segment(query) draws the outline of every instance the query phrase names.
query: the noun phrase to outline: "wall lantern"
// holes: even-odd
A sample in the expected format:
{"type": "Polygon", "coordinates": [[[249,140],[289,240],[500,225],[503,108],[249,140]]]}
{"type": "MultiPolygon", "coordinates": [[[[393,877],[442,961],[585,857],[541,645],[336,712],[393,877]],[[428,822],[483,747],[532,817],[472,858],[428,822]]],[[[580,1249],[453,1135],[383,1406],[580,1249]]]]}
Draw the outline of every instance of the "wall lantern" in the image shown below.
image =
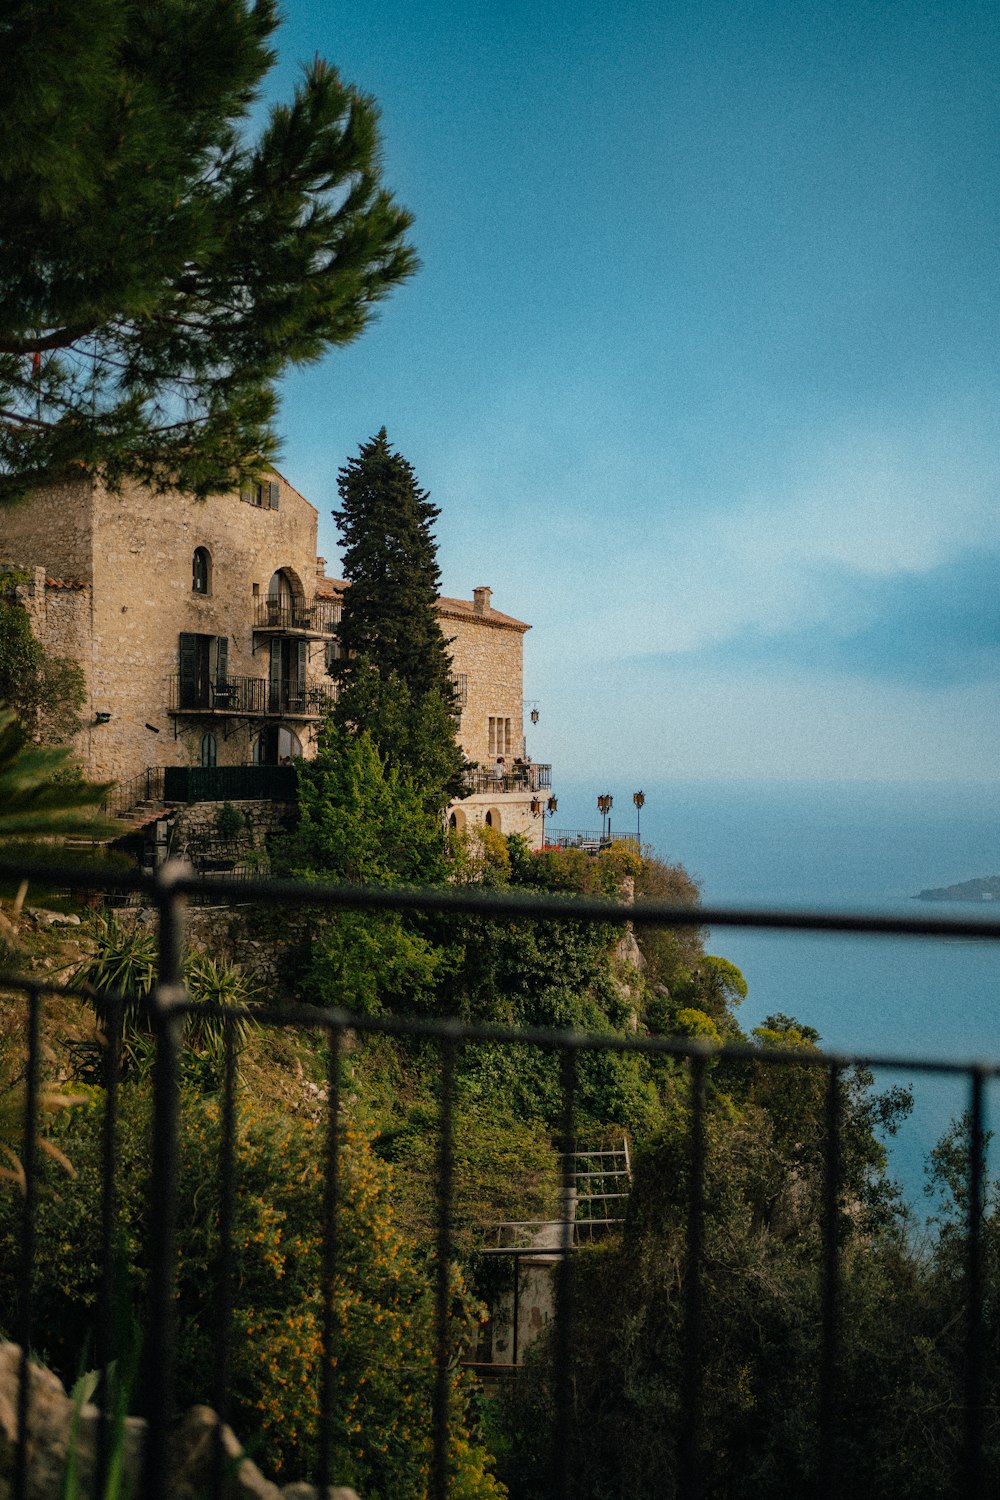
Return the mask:
{"type": "Polygon", "coordinates": [[[104,725],[111,721],[112,715],[109,711],[100,711],[95,714],[95,723],[98,725],[104,725]]]}
{"type": "Polygon", "coordinates": [[[530,712],[530,717],[532,724],[537,724],[540,718],[538,707],[533,707],[530,712]]]}

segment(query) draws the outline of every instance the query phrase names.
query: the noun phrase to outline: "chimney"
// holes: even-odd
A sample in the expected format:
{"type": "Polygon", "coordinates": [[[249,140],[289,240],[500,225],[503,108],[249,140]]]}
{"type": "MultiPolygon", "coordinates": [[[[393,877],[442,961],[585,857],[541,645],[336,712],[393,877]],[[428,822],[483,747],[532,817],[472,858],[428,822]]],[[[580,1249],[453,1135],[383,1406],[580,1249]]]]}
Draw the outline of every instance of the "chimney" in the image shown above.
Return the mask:
{"type": "Polygon", "coordinates": [[[477,615],[484,616],[490,613],[491,588],[486,586],[474,588],[473,595],[474,611],[477,615]]]}

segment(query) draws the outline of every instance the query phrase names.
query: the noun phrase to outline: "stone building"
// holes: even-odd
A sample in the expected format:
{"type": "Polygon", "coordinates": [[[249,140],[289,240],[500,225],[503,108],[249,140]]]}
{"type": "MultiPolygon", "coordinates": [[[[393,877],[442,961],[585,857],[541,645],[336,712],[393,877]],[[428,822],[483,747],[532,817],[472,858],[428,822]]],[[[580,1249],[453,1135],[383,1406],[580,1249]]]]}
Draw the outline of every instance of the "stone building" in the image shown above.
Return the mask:
{"type": "MultiPolygon", "coordinates": [[[[317,730],[336,690],[327,670],[338,650],[337,629],[345,584],[327,577],[317,551],[317,510],[275,470],[249,489],[199,501],[179,493],[156,496],[136,484],[114,494],[92,480],[37,493],[0,515],[0,558],[29,568],[30,581],[19,590],[37,636],[49,652],[76,657],[83,668],[86,692],[85,723],[74,747],[89,777],[117,785],[119,808],[149,796],[151,768],[166,770],[168,795],[187,801],[215,792],[232,800],[254,797],[255,776],[236,768],[276,766],[314,753],[317,730]]],[[[489,588],[478,588],[471,601],[441,598],[438,607],[452,654],[462,707],[457,735],[469,760],[470,797],[450,810],[455,827],[480,822],[539,841],[542,819],[540,794],[549,795],[548,767],[529,766],[524,755],[522,711],[522,647],[527,625],[493,609],[489,588]]]]}

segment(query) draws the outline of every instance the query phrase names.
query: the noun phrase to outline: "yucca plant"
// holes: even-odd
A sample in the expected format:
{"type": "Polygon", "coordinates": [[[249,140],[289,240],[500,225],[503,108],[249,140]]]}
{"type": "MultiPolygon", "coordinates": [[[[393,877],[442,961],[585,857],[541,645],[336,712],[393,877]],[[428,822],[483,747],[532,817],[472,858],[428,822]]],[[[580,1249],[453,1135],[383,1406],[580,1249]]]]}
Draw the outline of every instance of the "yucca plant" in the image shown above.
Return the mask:
{"type": "MultiPolygon", "coordinates": [[[[184,979],[191,1001],[217,1007],[232,1005],[241,1006],[252,1004],[259,996],[258,987],[236,965],[215,959],[203,954],[191,954],[184,965],[184,979]]],[[[189,1020],[188,1042],[197,1050],[211,1051],[221,1056],[227,1030],[231,1030],[237,1050],[242,1049],[250,1034],[253,1023],[242,1017],[227,1022],[218,1017],[193,1015],[189,1020]]]]}
{"type": "MultiPolygon", "coordinates": [[[[101,994],[117,994],[124,997],[121,1055],[122,1071],[143,1075],[152,1063],[153,1053],[150,1023],[145,1003],[157,980],[157,943],[153,932],[136,921],[123,921],[113,912],[94,917],[89,930],[90,952],[75,972],[74,981],[101,994]]],[[[197,953],[189,955],[184,966],[184,979],[191,1001],[208,1006],[245,1005],[257,999],[257,988],[238,966],[197,953]]],[[[237,1052],[245,1045],[253,1024],[242,1017],[227,1023],[216,1015],[191,1015],[186,1032],[186,1065],[203,1085],[216,1081],[223,1057],[226,1026],[231,1027],[237,1052]],[[195,1066],[190,1061],[196,1057],[201,1061],[195,1066]]],[[[103,1038],[74,1044],[78,1070],[98,1082],[103,1073],[103,1038]]]]}

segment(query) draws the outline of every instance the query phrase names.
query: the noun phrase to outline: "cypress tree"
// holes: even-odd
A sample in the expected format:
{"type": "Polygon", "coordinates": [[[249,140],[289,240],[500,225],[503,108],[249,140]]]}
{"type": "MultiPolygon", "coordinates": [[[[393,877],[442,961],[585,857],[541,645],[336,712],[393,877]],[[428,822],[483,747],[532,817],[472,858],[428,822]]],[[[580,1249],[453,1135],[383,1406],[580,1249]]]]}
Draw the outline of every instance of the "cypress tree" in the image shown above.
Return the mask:
{"type": "Polygon", "coordinates": [[[275,55],[269,44],[280,18],[271,0],[5,0],[0,21],[0,501],[40,485],[92,473],[114,487],[132,477],[162,490],[178,488],[200,495],[234,488],[275,457],[275,380],[288,365],[309,362],[361,333],[376,303],[416,268],[406,236],[411,220],[381,185],[376,105],[319,58],[308,67],[290,102],[276,106],[255,140],[247,118],[275,55]]]}
{"type": "Polygon", "coordinates": [[[338,479],[342,507],[333,513],[343,535],[343,574],[352,586],[346,592],[339,635],[343,655],[334,670],[340,684],[335,719],[346,730],[368,730],[382,753],[403,778],[419,788],[427,809],[439,814],[451,799],[462,794],[463,757],[455,739],[456,698],[451,661],[435,608],[441,581],[432,527],[440,512],[420,486],[410,462],[391,448],[384,428],[341,469],[338,479]]]}
{"type": "Polygon", "coordinates": [[[394,672],[405,684],[415,703],[436,689],[450,706],[455,698],[451,664],[435,608],[441,581],[432,526],[441,512],[420,487],[410,462],[390,447],[384,426],[339,473],[338,486],[343,506],[333,513],[343,537],[343,574],[351,584],[344,601],[339,642],[349,655],[339,665],[339,677],[346,684],[369,666],[385,678],[394,672]]]}

